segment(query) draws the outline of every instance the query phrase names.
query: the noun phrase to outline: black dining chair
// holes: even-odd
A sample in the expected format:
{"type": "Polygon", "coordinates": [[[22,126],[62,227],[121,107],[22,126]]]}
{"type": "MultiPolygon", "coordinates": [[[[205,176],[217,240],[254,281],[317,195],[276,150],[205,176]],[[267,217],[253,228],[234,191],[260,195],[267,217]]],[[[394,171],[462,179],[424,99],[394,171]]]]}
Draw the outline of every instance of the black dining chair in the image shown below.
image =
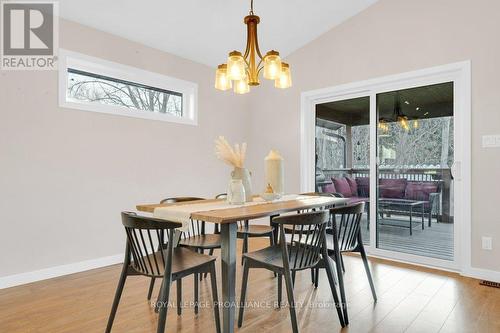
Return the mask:
{"type": "MultiPolygon", "coordinates": [[[[217,248],[221,249],[221,239],[219,234],[206,234],[206,223],[203,221],[191,220],[186,230],[182,232],[179,242],[179,246],[186,247],[198,253],[204,254],[205,250],[209,250],[209,255],[213,255],[213,250],[217,248]]],[[[159,203],[163,204],[182,203],[204,200],[206,199],[195,197],[172,197],[164,199],[159,203]]],[[[194,286],[194,310],[197,315],[199,309],[198,305],[199,291],[199,285],[198,281],[202,279],[203,275],[195,273],[194,286]]],[[[182,280],[180,279],[176,281],[177,287],[177,293],[178,299],[182,299],[182,280]]],[[[148,299],[150,301],[156,278],[152,277],[148,293],[148,299]]],[[[178,302],[177,312],[180,316],[182,312],[181,302],[178,302]]],[[[207,276],[208,272],[204,274],[207,276]]]]}
{"type": "Polygon", "coordinates": [[[297,271],[314,268],[323,258],[327,273],[340,324],[344,327],[344,322],[335,285],[331,261],[326,249],[326,228],[329,217],[328,210],[301,214],[282,216],[274,218],[274,222],[278,224],[280,235],[278,244],[256,251],[244,254],[244,264],[239,313],[238,326],[242,327],[249,272],[250,268],[262,268],[270,270],[278,275],[278,304],[281,305],[281,296],[282,279],[284,275],[293,333],[298,333],[298,328],[293,291],[292,274],[297,271]],[[285,233],[285,228],[291,230],[288,243],[285,233]]]}
{"type": "MultiPolygon", "coordinates": [[[[360,253],[364,266],[371,290],[373,300],[377,302],[377,296],[365,250],[363,245],[361,231],[361,220],[364,210],[365,202],[360,202],[356,204],[340,207],[330,209],[331,219],[331,227],[327,228],[327,247],[329,255],[335,258],[337,253],[340,261],[342,271],[345,272],[345,268],[342,257],[342,253],[349,252],[353,252],[360,253]]],[[[317,288],[319,279],[319,268],[316,267],[314,284],[317,288]]],[[[341,290],[341,297],[345,303],[345,295],[343,290],[341,290]]],[[[343,318],[348,322],[347,311],[343,318]]]]}
{"type": "MultiPolygon", "coordinates": [[[[184,230],[179,245],[190,248],[203,254],[205,250],[209,250],[209,255],[213,255],[213,249],[221,249],[221,239],[219,234],[217,233],[210,234],[206,232],[206,221],[191,220],[188,228],[185,232],[184,230]]],[[[205,200],[204,198],[190,197],[175,197],[171,198],[163,199],[160,204],[171,203],[179,203],[183,202],[205,200]]]]}
{"type": "Polygon", "coordinates": [[[106,332],[111,332],[113,323],[127,277],[139,275],[155,278],[163,278],[159,299],[155,307],[159,309],[159,314],[157,332],[161,333],[165,331],[167,312],[171,283],[192,274],[210,273],[216,330],[220,333],[220,323],[215,266],[215,257],[198,253],[185,248],[174,246],[175,241],[174,237],[175,229],[181,227],[183,224],[154,218],[141,216],[130,212],[122,212],[122,221],[127,237],[124,262],[108,322],[106,332]]]}
{"type": "MultiPolygon", "coordinates": [[[[248,220],[243,221],[239,221],[237,231],[237,238],[243,239],[242,254],[247,253],[249,249],[248,243],[249,238],[258,237],[268,237],[270,242],[271,246],[275,244],[274,239],[274,228],[269,225],[260,225],[252,224],[250,225],[248,220]]],[[[216,196],[216,199],[223,199],[227,198],[227,193],[223,193],[216,196]]],[[[216,225],[216,232],[218,232],[218,225],[216,225]]],[[[242,265],[243,263],[243,257],[242,259],[242,265]]]]}

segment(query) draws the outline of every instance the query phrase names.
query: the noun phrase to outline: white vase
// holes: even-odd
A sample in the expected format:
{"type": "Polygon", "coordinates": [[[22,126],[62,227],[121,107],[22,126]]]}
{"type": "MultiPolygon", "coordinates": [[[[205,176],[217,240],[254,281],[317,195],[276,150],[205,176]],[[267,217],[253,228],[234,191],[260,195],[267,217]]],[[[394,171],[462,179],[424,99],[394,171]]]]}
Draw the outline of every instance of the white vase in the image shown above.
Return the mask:
{"type": "Polygon", "coordinates": [[[251,173],[248,169],[244,168],[235,167],[231,174],[232,179],[237,179],[241,180],[245,191],[245,201],[247,202],[251,202],[252,200],[252,192],[251,177],[251,173]]]}
{"type": "Polygon", "coordinates": [[[281,195],[285,194],[284,193],[284,160],[282,156],[275,150],[271,150],[265,158],[265,177],[266,185],[269,184],[272,186],[274,193],[281,195]]]}
{"type": "Polygon", "coordinates": [[[231,179],[229,183],[229,184],[227,192],[227,202],[231,204],[243,204],[245,201],[245,190],[242,182],[241,179],[231,179]]]}

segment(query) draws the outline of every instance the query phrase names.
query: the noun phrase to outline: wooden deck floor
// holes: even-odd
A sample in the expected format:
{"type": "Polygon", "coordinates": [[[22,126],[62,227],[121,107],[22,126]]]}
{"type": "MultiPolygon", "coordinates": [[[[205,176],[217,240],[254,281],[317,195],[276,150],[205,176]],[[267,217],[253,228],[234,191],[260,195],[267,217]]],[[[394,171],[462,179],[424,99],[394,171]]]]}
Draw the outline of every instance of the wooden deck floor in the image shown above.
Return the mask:
{"type": "MultiPolygon", "coordinates": [[[[346,273],[345,277],[350,319],[349,327],[341,330],[334,309],[324,306],[332,303],[325,273],[321,272],[319,289],[315,290],[310,282],[310,273],[305,271],[298,273],[295,288],[295,298],[299,302],[298,315],[299,325],[301,333],[362,332],[424,332],[428,333],[437,332],[451,333],[462,332],[500,332],[500,289],[480,286],[476,280],[449,273],[375,259],[370,259],[375,283],[379,298],[377,304],[373,303],[362,263],[358,256],[345,256],[346,273]]],[[[0,332],[16,333],[45,332],[49,333],[74,332],[80,333],[103,332],[105,327],[118,278],[120,273],[121,264],[67,276],[18,287],[0,290],[0,332]]],[[[247,308],[243,327],[236,332],[257,332],[290,333],[291,329],[287,308],[276,309],[276,280],[267,270],[250,271],[248,301],[260,302],[260,306],[247,308]]],[[[157,316],[146,299],[149,280],[142,277],[131,277],[127,281],[116,319],[113,332],[156,332],[157,316]]],[[[180,317],[173,310],[168,313],[167,332],[202,333],[215,331],[212,310],[202,307],[196,316],[189,304],[180,317]]],[[[189,303],[192,299],[192,277],[184,280],[183,301],[189,303]]],[[[201,283],[200,301],[210,303],[210,285],[207,279],[201,283]]],[[[267,240],[252,239],[250,245],[253,250],[267,245],[267,240]]],[[[241,271],[238,264],[237,281],[237,292],[241,284],[241,271]]],[[[175,300],[175,286],[170,295],[175,300]]]]}
{"type": "MultiPolygon", "coordinates": [[[[378,225],[379,239],[379,247],[383,249],[401,252],[423,256],[447,260],[453,260],[454,250],[454,244],[453,239],[454,235],[453,224],[449,223],[437,223],[434,219],[430,228],[425,220],[425,229],[421,230],[420,223],[415,223],[413,230],[413,234],[410,236],[408,228],[385,225],[378,225]]],[[[395,217],[388,219],[384,219],[384,223],[408,226],[409,224],[407,217],[395,217]]],[[[368,244],[370,238],[366,223],[366,217],[363,217],[362,235],[364,244],[368,244]]],[[[419,222],[421,221],[417,218],[413,221],[419,222]]]]}

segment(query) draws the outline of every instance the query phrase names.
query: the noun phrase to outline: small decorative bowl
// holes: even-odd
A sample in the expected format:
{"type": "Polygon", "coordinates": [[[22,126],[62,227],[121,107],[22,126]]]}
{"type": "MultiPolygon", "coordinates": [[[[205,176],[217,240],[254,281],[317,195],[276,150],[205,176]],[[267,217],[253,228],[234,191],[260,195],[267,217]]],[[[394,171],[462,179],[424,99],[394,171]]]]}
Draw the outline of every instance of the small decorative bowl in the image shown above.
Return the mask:
{"type": "Polygon", "coordinates": [[[261,196],[260,197],[266,201],[271,201],[279,199],[281,196],[280,194],[274,193],[263,193],[259,195],[261,196]]]}

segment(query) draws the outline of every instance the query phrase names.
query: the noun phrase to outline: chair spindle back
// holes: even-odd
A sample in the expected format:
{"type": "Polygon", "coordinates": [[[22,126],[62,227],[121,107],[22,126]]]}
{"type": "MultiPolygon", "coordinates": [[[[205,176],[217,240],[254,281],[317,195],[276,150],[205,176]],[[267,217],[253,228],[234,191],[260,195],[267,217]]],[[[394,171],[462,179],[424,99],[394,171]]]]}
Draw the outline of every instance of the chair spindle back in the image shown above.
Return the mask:
{"type": "Polygon", "coordinates": [[[283,258],[286,269],[288,262],[288,268],[292,270],[300,270],[314,267],[320,259],[320,255],[325,245],[325,236],[326,224],[329,218],[328,211],[318,211],[316,212],[310,212],[301,214],[276,217],[273,222],[279,224],[280,236],[280,243],[283,253],[283,258]],[[286,242],[286,230],[291,237],[289,243],[286,242]]]}
{"type": "Polygon", "coordinates": [[[159,251],[158,248],[166,249],[167,253],[172,253],[174,241],[173,242],[174,229],[182,226],[181,223],[167,221],[150,217],[140,216],[132,212],[122,212],[122,224],[124,225],[127,238],[127,255],[129,259],[129,263],[136,272],[142,275],[158,277],[163,276],[166,260],[166,255],[163,250],[159,251]],[[159,244],[163,244],[162,248],[159,244]]]}
{"type": "Polygon", "coordinates": [[[335,208],[330,209],[332,221],[332,229],[334,226],[338,238],[339,250],[342,251],[350,251],[357,248],[361,238],[360,229],[360,224],[363,212],[364,212],[364,201],[356,204],[352,205],[335,208]]]}

